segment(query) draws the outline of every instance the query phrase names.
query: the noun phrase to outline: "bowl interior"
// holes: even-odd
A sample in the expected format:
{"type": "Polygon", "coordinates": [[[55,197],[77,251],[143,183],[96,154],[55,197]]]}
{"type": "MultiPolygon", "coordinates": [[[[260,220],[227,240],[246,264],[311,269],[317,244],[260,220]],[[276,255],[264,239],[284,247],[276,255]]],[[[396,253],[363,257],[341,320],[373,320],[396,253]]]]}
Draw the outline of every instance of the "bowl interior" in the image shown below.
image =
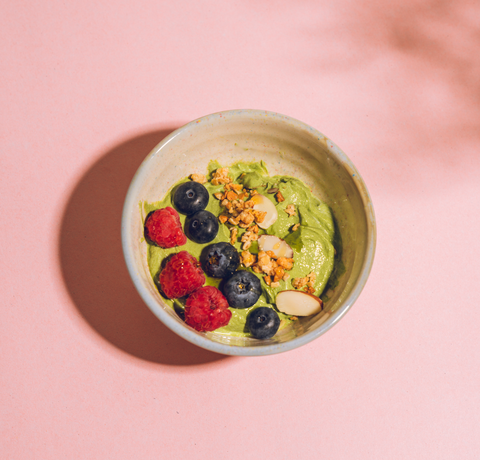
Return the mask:
{"type": "Polygon", "coordinates": [[[122,224],[122,238],[128,269],[141,296],[154,313],[170,328],[188,340],[207,349],[228,354],[269,354],[287,350],[306,343],[329,329],[348,309],[358,296],[366,281],[373,259],[375,240],[375,228],[373,210],[365,185],[353,165],[343,152],[318,131],[298,121],[282,115],[261,111],[244,110],[214,114],[189,123],[173,133],[158,145],[144,161],[134,177],[126,199],[122,224]],[[178,180],[193,173],[205,173],[210,160],[216,160],[222,165],[227,166],[238,161],[265,161],[270,175],[286,174],[300,179],[306,183],[315,195],[330,206],[334,215],[343,244],[342,260],[345,268],[337,286],[330,290],[322,312],[314,316],[303,318],[278,333],[274,338],[264,341],[254,339],[225,336],[217,333],[199,333],[184,324],[172,309],[164,303],[150,276],[147,261],[147,246],[143,238],[141,203],[161,200],[178,180]]]}

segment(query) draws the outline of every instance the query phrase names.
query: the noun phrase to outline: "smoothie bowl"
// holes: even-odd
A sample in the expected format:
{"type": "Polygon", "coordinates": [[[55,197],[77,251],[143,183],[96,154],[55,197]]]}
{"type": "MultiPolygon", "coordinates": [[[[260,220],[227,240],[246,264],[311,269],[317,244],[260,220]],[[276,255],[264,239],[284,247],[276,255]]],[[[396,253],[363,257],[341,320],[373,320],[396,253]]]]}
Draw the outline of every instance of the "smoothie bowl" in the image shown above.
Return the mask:
{"type": "Polygon", "coordinates": [[[134,177],[126,197],[122,219],[122,243],[128,270],[139,293],[152,312],[170,329],[193,344],[221,354],[251,356],[279,353],[304,345],[330,329],[352,306],[366,283],[373,262],[376,234],[373,207],[365,185],[352,163],[341,150],[320,132],[299,121],[277,113],[254,110],[236,110],[205,116],[178,129],[166,138],[147,156],[134,177]]]}

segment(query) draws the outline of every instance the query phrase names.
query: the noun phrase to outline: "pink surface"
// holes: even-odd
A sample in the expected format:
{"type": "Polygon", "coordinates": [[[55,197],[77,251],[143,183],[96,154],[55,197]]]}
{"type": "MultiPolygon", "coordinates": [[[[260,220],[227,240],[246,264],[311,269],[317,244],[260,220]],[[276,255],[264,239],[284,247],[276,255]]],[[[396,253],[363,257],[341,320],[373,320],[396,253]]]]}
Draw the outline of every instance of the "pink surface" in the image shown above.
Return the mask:
{"type": "Polygon", "coordinates": [[[3,2],[0,17],[0,140],[1,260],[2,266],[0,336],[0,459],[190,458],[339,459],[478,459],[480,455],[479,327],[480,189],[478,144],[480,140],[480,6],[472,0],[371,2],[353,1],[184,2],[141,1],[105,2],[3,2]],[[215,111],[240,108],[255,108],[281,112],[311,124],[335,141],[357,165],[372,195],[378,222],[378,242],[375,264],[365,290],[350,312],[326,335],[298,350],[262,358],[228,358],[195,348],[167,330],[143,304],[128,277],[120,247],[120,212],[129,181],[145,155],[169,132],[190,120],[215,111]]]}

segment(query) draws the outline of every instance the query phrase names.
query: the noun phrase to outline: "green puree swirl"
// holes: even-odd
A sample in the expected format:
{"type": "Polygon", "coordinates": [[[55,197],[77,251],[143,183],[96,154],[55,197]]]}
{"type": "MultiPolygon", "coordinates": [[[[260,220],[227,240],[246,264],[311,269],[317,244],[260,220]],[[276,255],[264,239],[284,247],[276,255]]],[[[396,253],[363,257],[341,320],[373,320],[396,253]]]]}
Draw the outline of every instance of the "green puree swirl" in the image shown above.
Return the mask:
{"type": "MultiPolygon", "coordinates": [[[[288,280],[280,282],[279,288],[272,288],[265,283],[262,276],[257,274],[261,282],[263,292],[258,301],[253,307],[246,309],[231,308],[232,318],[227,326],[216,330],[221,334],[250,337],[245,325],[248,312],[260,306],[266,306],[275,309],[275,300],[278,292],[293,288],[291,284],[294,278],[304,277],[312,272],[316,273],[315,295],[320,296],[325,288],[334,268],[335,256],[335,226],[332,214],[328,206],[317,199],[303,182],[290,176],[269,176],[264,161],[252,163],[239,162],[229,167],[229,175],[236,183],[241,183],[247,188],[253,188],[270,199],[277,206],[278,220],[266,230],[260,230],[259,234],[268,234],[275,235],[285,240],[294,250],[294,265],[288,280]],[[286,200],[278,204],[274,193],[266,193],[271,188],[278,188],[286,200]],[[290,204],[294,204],[297,212],[295,216],[289,216],[284,209],[290,204]],[[299,229],[293,233],[292,228],[296,223],[300,223],[299,229]]],[[[184,246],[168,249],[163,249],[153,245],[148,246],[148,264],[152,278],[157,282],[162,261],[170,254],[185,250],[198,259],[204,247],[214,243],[231,240],[229,226],[220,224],[219,232],[212,242],[201,245],[188,240],[184,246]]],[[[180,184],[190,179],[186,178],[177,183],[160,202],[148,203],[141,203],[144,219],[150,211],[168,206],[173,207],[173,190],[180,184]]],[[[219,201],[212,194],[225,190],[223,185],[213,185],[209,181],[205,185],[210,195],[207,210],[218,216],[222,210],[219,201]]],[[[209,163],[207,181],[211,178],[212,172],[221,167],[215,160],[209,163]]],[[[177,309],[183,307],[182,299],[172,300],[165,299],[168,304],[177,309]]],[[[240,239],[245,230],[238,227],[238,237],[235,246],[238,251],[242,252],[240,239]]],[[[290,317],[277,311],[284,327],[291,322],[290,317]]],[[[221,280],[207,277],[206,284],[218,287],[221,280]]],[[[258,246],[255,241],[248,251],[258,254],[258,246]]],[[[185,216],[180,214],[180,218],[183,227],[185,216]]]]}

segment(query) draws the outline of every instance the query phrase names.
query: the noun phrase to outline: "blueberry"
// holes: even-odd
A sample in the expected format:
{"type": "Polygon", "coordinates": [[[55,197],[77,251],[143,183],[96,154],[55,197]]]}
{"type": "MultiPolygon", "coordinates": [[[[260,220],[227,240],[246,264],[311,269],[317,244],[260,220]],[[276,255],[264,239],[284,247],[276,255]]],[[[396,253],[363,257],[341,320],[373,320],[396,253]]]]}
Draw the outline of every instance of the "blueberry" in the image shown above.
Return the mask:
{"type": "Polygon", "coordinates": [[[247,319],[247,325],[253,337],[259,339],[268,339],[274,336],[278,330],[280,325],[280,319],[276,311],[271,308],[265,307],[260,307],[251,311],[247,319]]]}
{"type": "Polygon", "coordinates": [[[197,212],[191,216],[187,217],[185,224],[185,232],[188,238],[199,244],[207,243],[213,240],[217,235],[219,228],[218,220],[211,212],[204,210],[197,212]]]}
{"type": "Polygon", "coordinates": [[[197,212],[205,209],[209,201],[209,194],[206,188],[202,184],[193,181],[189,181],[178,186],[174,193],[173,200],[174,205],[180,213],[187,215],[191,215],[197,212]]]}
{"type": "Polygon", "coordinates": [[[221,242],[207,246],[202,252],[201,261],[205,273],[210,276],[216,278],[225,278],[231,276],[239,266],[240,258],[238,253],[234,246],[226,242],[221,242]]]}
{"type": "Polygon", "coordinates": [[[262,291],[260,281],[253,273],[242,270],[234,273],[225,283],[223,288],[223,292],[230,306],[234,308],[247,308],[253,306],[257,301],[262,291]]]}

